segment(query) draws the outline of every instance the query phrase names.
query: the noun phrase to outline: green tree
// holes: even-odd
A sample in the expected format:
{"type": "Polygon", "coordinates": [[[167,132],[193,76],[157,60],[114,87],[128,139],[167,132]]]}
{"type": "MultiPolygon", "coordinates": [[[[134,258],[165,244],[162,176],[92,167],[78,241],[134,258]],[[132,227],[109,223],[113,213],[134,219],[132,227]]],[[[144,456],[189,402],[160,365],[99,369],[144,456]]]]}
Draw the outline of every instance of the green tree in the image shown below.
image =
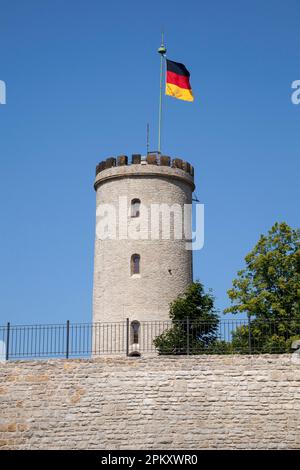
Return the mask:
{"type": "Polygon", "coordinates": [[[253,348],[258,351],[269,352],[277,351],[282,352],[288,349],[292,337],[297,337],[300,332],[300,240],[299,231],[293,229],[285,223],[275,223],[266,236],[262,234],[254,249],[245,257],[246,268],[238,272],[238,276],[233,282],[233,287],[227,292],[231,301],[231,306],[224,311],[224,313],[247,313],[250,325],[237,328],[233,335],[233,349],[238,350],[248,349],[249,329],[253,348]]]}
{"type": "Polygon", "coordinates": [[[214,306],[214,298],[211,293],[205,293],[203,285],[198,281],[191,284],[183,295],[179,296],[175,301],[170,304],[170,317],[173,325],[154,340],[154,344],[157,348],[160,354],[186,354],[189,347],[189,353],[194,354],[207,350],[216,342],[219,319],[214,306]]]}

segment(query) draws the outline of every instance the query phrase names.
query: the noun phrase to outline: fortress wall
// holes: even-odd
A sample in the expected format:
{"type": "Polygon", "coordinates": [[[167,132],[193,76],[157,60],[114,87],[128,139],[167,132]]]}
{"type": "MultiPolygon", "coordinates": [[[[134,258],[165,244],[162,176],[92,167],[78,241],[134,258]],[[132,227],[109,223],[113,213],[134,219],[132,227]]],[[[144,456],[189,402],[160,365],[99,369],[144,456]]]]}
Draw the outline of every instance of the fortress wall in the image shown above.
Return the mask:
{"type": "Polygon", "coordinates": [[[251,449],[291,449],[300,448],[300,363],[292,360],[292,355],[234,356],[211,356],[132,358],[119,357],[78,360],[21,361],[0,363],[0,449],[7,449],[172,449],[212,449],[216,448],[251,449]]]}

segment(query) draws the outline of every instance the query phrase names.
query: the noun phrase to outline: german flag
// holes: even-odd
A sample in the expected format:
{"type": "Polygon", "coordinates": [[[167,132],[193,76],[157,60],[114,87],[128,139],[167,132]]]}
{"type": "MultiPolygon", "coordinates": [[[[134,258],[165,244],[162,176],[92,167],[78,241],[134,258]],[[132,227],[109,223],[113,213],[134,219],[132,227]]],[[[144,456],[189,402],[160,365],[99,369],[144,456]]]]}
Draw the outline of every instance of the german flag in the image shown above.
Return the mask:
{"type": "Polygon", "coordinates": [[[166,88],[166,95],[172,96],[178,99],[189,101],[193,101],[194,99],[189,79],[190,73],[183,64],[166,59],[167,65],[166,88]]]}

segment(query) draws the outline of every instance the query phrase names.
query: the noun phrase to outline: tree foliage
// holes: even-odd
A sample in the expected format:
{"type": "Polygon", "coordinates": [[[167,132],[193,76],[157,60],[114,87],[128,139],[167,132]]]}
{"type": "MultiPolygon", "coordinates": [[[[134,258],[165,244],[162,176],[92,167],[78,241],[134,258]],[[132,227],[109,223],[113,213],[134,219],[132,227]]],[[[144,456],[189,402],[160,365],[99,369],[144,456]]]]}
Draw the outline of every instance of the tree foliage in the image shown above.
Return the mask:
{"type": "Polygon", "coordinates": [[[275,223],[266,236],[262,234],[254,249],[245,257],[246,268],[238,272],[238,276],[233,282],[233,288],[227,292],[233,304],[224,313],[230,312],[234,313],[245,312],[250,316],[254,315],[266,319],[278,320],[295,317],[300,317],[300,240],[299,231],[294,230],[285,223],[275,223]]]}
{"type": "Polygon", "coordinates": [[[249,320],[249,325],[239,327],[233,335],[232,345],[235,350],[242,350],[247,349],[250,335],[254,351],[267,352],[277,351],[282,352],[288,350],[292,337],[296,338],[300,333],[300,240],[299,231],[293,229],[285,223],[275,223],[266,236],[262,235],[252,251],[245,258],[246,268],[238,272],[238,276],[233,282],[233,287],[227,292],[232,304],[223,313],[247,313],[249,320]]]}
{"type": "Polygon", "coordinates": [[[183,295],[179,296],[175,301],[170,304],[170,317],[173,325],[159,336],[155,338],[154,343],[161,354],[186,354],[188,349],[190,354],[203,352],[216,342],[219,319],[214,306],[214,298],[211,293],[205,293],[203,285],[198,281],[191,284],[183,295]]]}

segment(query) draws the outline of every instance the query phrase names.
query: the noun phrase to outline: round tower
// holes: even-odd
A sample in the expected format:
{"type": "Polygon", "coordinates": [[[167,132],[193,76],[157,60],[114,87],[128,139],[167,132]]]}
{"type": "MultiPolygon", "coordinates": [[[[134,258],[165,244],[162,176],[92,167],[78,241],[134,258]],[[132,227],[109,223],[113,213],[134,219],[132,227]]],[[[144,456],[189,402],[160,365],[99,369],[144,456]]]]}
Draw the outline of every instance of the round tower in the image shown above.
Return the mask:
{"type": "Polygon", "coordinates": [[[169,305],[178,295],[183,293],[192,281],[192,251],[187,248],[187,241],[190,237],[190,232],[186,237],[186,224],[190,226],[190,218],[186,217],[192,203],[192,193],[194,189],[194,178],[193,167],[188,163],[178,158],[174,159],[156,154],[149,154],[146,158],[136,154],[132,156],[132,162],[128,165],[128,158],[124,155],[114,158],[109,158],[97,165],[94,185],[96,192],[96,233],[94,265],[93,322],[123,322],[128,318],[133,328],[133,333],[141,321],[162,321],[169,320],[169,305]]]}

